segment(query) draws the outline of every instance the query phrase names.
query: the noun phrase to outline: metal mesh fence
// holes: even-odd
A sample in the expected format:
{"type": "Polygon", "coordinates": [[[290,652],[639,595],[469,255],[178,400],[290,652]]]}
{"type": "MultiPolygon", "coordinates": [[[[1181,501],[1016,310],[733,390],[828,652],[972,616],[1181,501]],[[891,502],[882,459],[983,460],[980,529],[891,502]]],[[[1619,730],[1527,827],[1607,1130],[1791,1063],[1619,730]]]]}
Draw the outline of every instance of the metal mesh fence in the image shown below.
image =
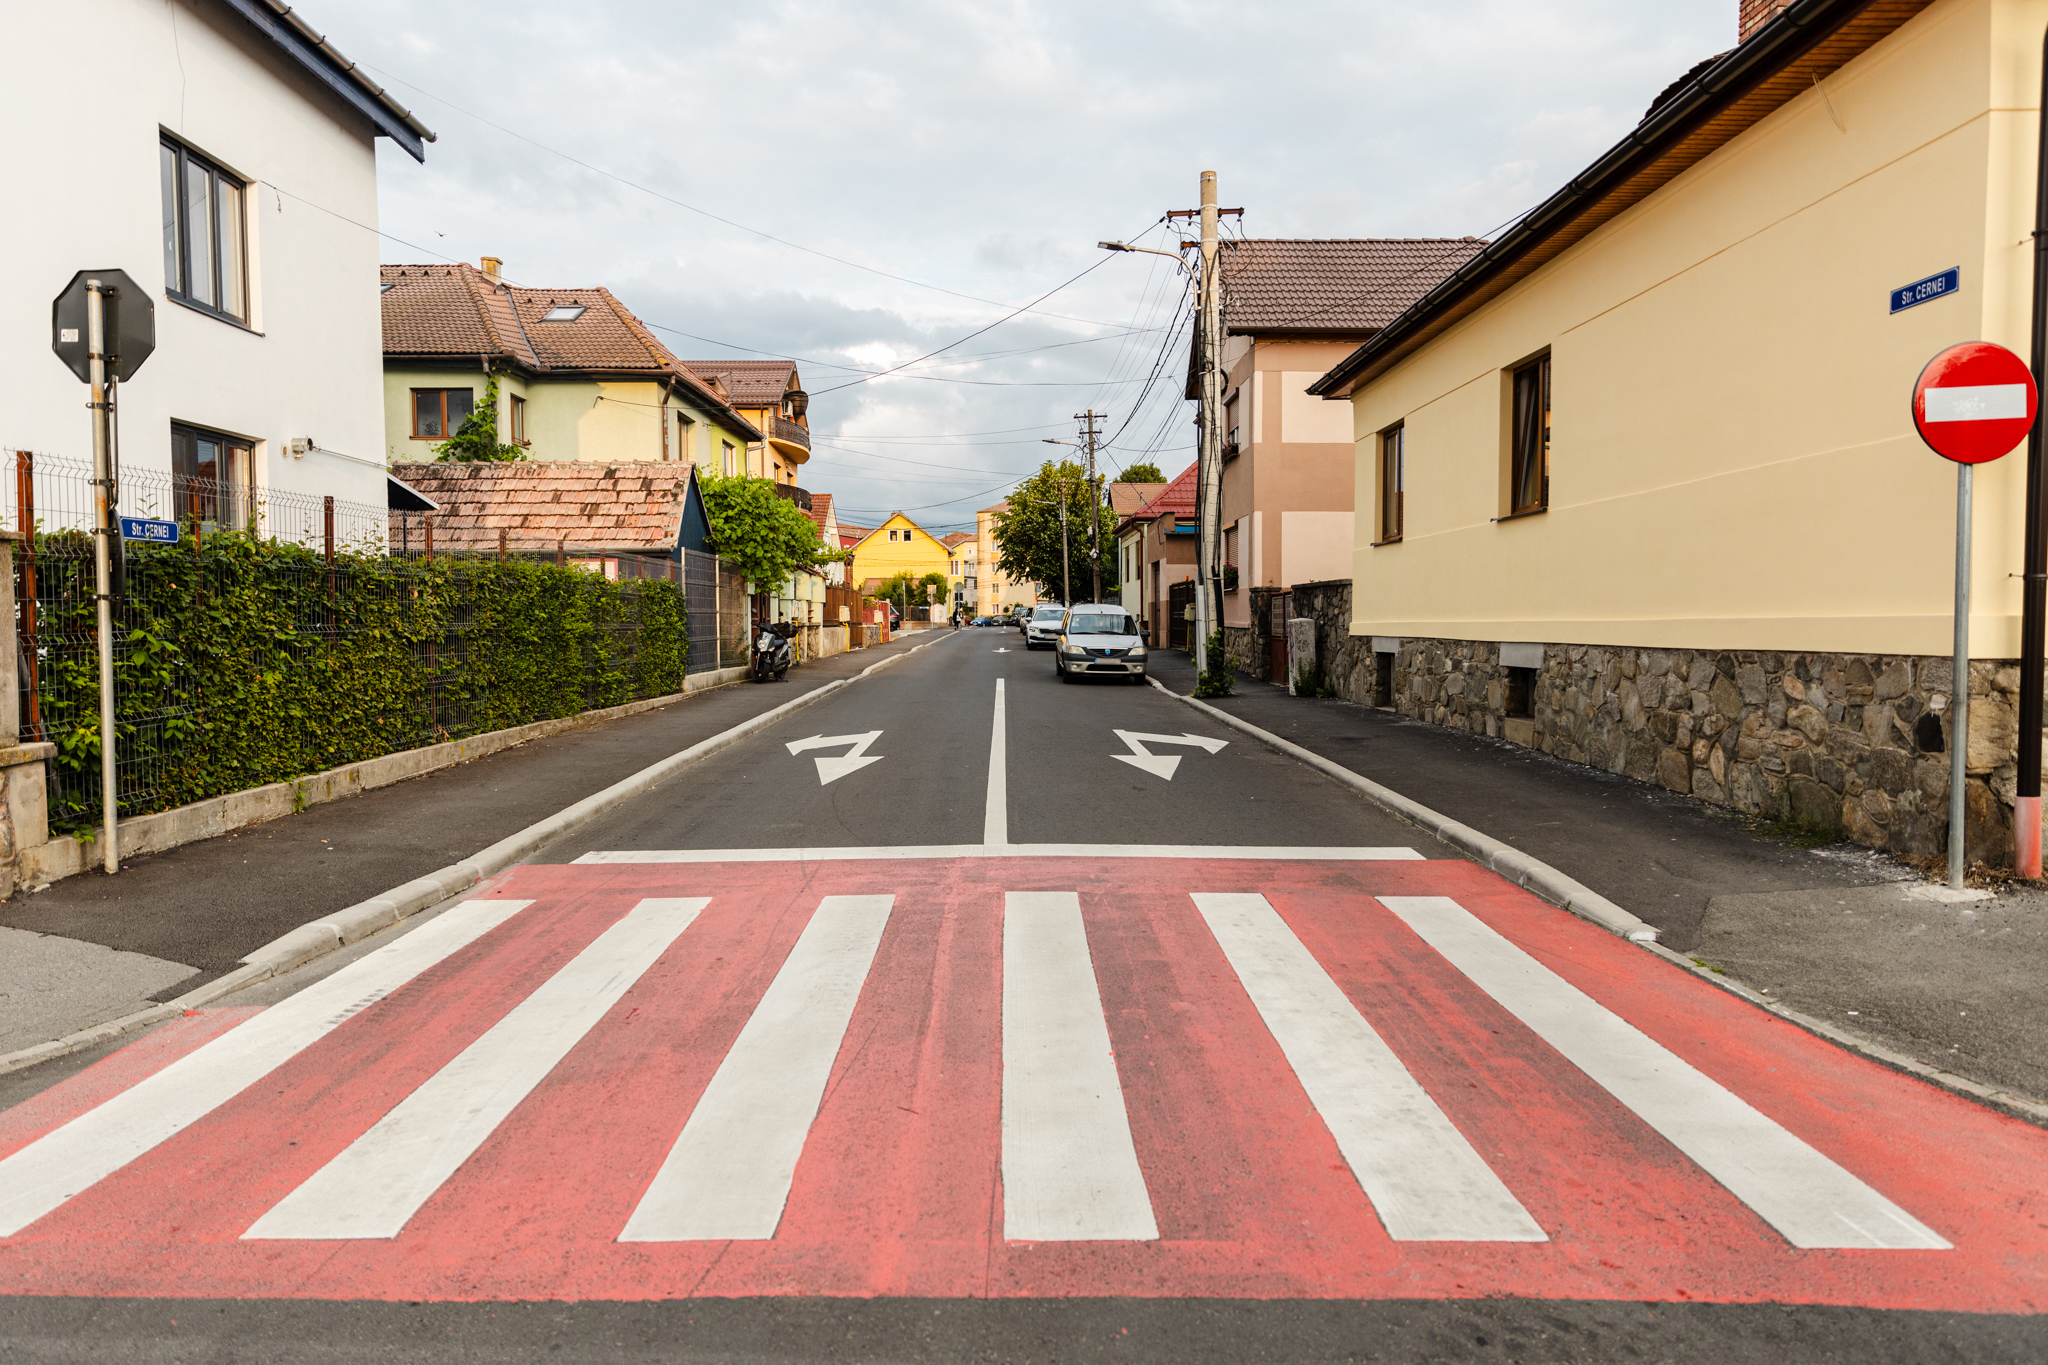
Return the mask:
{"type": "MultiPolygon", "coordinates": [[[[428,555],[423,534],[384,508],[272,493],[229,498],[207,482],[149,473],[122,479],[120,511],[178,523],[176,544],[128,544],[113,600],[118,799],[124,818],[450,739],[680,690],[683,674],[743,661],[747,645],[744,587],[714,556],[643,557],[566,544],[506,548],[502,554],[428,555]],[[536,573],[538,565],[577,567],[579,574],[536,573]]],[[[101,807],[98,636],[89,466],[61,459],[13,454],[0,484],[6,530],[14,531],[24,739],[55,743],[49,787],[53,831],[97,826],[101,807]]]]}

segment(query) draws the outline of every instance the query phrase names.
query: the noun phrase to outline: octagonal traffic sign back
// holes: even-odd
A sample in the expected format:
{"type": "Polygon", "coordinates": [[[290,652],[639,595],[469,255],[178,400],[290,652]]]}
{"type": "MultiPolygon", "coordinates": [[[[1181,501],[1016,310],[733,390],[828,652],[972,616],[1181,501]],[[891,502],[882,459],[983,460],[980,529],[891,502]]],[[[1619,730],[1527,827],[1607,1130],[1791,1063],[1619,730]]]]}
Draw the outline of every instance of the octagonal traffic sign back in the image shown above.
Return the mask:
{"type": "Polygon", "coordinates": [[[2025,440],[2035,418],[2038,399],[2035,383],[2026,363],[2010,350],[1992,343],[1972,342],[1949,347],[1933,358],[1922,371],[1913,391],[1913,417],[1920,436],[1934,452],[1956,463],[1975,464],[1999,459],[2025,440]]]}
{"type": "Polygon", "coordinates": [[[153,300],[123,270],[109,269],[78,271],[52,304],[52,349],[83,383],[89,379],[86,285],[89,279],[99,279],[105,289],[103,321],[109,376],[126,383],[154,350],[155,336],[153,300]]]}

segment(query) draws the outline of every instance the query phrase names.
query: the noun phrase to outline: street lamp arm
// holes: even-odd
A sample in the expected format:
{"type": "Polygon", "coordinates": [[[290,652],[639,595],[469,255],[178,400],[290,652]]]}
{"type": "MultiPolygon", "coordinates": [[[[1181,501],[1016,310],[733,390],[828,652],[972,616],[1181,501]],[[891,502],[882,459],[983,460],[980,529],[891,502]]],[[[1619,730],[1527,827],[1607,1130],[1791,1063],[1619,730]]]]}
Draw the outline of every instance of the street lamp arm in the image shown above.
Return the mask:
{"type": "Polygon", "coordinates": [[[1171,253],[1156,249],[1136,247],[1120,242],[1102,241],[1097,243],[1100,249],[1115,251],[1158,255],[1174,261],[1184,271],[1193,274],[1184,259],[1177,253],[1171,253]]]}

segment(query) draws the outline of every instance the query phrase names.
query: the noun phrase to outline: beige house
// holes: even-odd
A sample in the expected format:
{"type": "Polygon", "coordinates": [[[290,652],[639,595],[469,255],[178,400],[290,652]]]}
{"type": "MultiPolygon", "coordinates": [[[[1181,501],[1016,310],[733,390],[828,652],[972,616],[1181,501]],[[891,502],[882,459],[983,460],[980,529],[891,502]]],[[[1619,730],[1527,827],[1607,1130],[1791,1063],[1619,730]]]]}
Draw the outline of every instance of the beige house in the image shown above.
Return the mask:
{"type": "Polygon", "coordinates": [[[1010,579],[999,568],[1000,543],[995,531],[994,517],[1009,510],[1006,500],[976,512],[976,539],[980,570],[976,576],[974,599],[976,615],[1005,615],[1018,605],[1029,605],[1037,601],[1037,585],[1010,579]]]}
{"type": "Polygon", "coordinates": [[[747,450],[768,438],[736,410],[719,380],[703,378],[675,358],[637,317],[604,288],[536,289],[506,284],[497,258],[485,258],[482,270],[465,264],[381,266],[386,460],[394,464],[427,461],[486,395],[489,378],[497,375],[499,441],[521,445],[530,460],[694,464],[710,473],[728,473],[745,466],[747,450]]]}
{"type": "MultiPolygon", "coordinates": [[[[1877,845],[1930,854],[1944,845],[1956,471],[1918,441],[1908,413],[1911,386],[1931,355],[1962,339],[1996,340],[2027,355],[2041,43],[2048,7],[2042,0],[1801,0],[1794,7],[1744,3],[1742,43],[1674,81],[1629,137],[1315,383],[1316,395],[1349,402],[1358,506],[1346,638],[1326,636],[1326,661],[1343,693],[1445,724],[1518,741],[1746,811],[1786,812],[1877,845]],[[1898,292],[1957,268],[1954,288],[1898,292]]],[[[2024,455],[1977,469],[1969,803],[1972,855],[2009,859],[2016,742],[2015,726],[2024,455]]]]}
{"type": "MultiPolygon", "coordinates": [[[[1462,239],[1253,239],[1226,241],[1223,262],[1222,441],[1221,516],[1224,577],[1221,610],[1227,649],[1239,666],[1263,671],[1261,591],[1350,576],[1353,538],[1352,432],[1349,414],[1308,395],[1308,386],[1480,249],[1481,242],[1462,239]]],[[[1186,396],[1198,398],[1192,355],[1186,396]]]]}
{"type": "Polygon", "coordinates": [[[782,360],[694,360],[684,362],[691,372],[699,376],[761,433],[761,438],[749,444],[737,469],[728,472],[743,472],[784,485],[796,485],[798,471],[810,458],[811,437],[808,427],[808,395],[803,389],[795,363],[782,360]]]}

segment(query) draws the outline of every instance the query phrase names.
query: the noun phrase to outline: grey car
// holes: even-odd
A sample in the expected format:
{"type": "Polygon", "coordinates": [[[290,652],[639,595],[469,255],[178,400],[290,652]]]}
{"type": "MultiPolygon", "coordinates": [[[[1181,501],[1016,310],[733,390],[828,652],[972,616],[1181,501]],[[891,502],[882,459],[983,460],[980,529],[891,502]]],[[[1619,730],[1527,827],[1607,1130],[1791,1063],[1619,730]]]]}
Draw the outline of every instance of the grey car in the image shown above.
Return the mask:
{"type": "Polygon", "coordinates": [[[1083,604],[1067,610],[1055,642],[1055,671],[1061,681],[1068,684],[1083,676],[1103,676],[1125,678],[1141,684],[1146,676],[1147,651],[1134,620],[1119,606],[1091,605],[1083,604]]]}
{"type": "Polygon", "coordinates": [[[1027,647],[1032,650],[1053,646],[1059,635],[1062,620],[1067,609],[1058,603],[1041,603],[1034,607],[1024,622],[1024,633],[1027,647]]]}

